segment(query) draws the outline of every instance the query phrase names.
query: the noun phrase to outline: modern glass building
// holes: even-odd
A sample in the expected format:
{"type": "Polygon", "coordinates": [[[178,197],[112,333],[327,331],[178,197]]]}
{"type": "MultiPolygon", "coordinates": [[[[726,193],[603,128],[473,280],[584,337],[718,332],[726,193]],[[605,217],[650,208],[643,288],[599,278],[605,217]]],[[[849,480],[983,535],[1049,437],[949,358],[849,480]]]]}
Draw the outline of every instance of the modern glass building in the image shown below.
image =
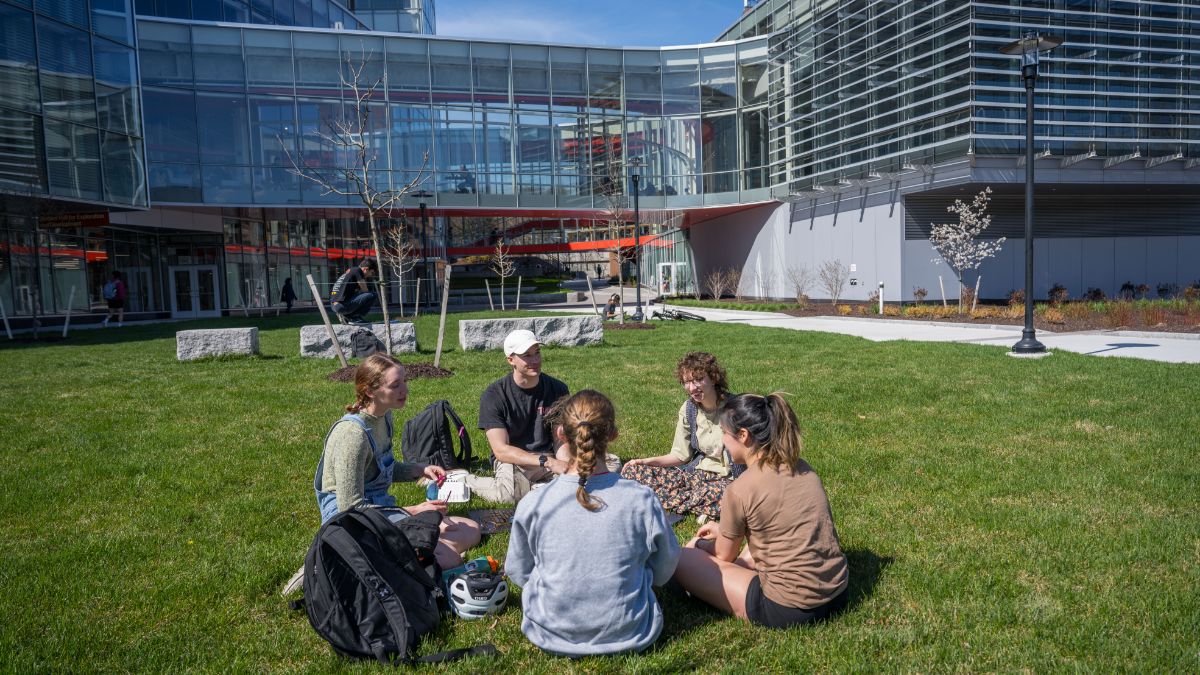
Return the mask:
{"type": "Polygon", "coordinates": [[[852,268],[848,299],[863,298],[884,281],[888,300],[904,299],[948,273],[930,249],[927,233],[953,199],[992,187],[993,235],[1010,237],[1004,252],[981,269],[985,298],[1020,287],[1024,106],[1018,63],[996,50],[1028,30],[1061,35],[1066,44],[1044,59],[1037,100],[1038,244],[1036,297],[1058,282],[1078,296],[1088,286],[1113,292],[1124,282],[1184,285],[1200,277],[1200,19],[1200,3],[1048,0],[1020,4],[918,0],[762,0],[711,44],[634,50],[436,37],[436,11],[431,0],[125,0],[0,0],[0,78],[15,95],[0,99],[1,299],[10,314],[62,313],[74,287],[74,311],[102,305],[99,286],[114,267],[130,273],[131,309],[156,315],[197,316],[272,304],[283,278],[311,274],[323,285],[368,248],[361,206],[295,174],[294,167],[331,168],[349,159],[328,137],[331,122],[354,118],[351,68],[363,68],[360,83],[378,84],[367,105],[363,133],[377,153],[377,185],[398,187],[420,178],[422,190],[390,217],[410,223],[425,256],[452,259],[483,254],[502,236],[520,253],[553,257],[554,264],[592,272],[605,251],[631,244],[631,206],[634,171],[638,176],[641,235],[648,239],[639,276],[658,291],[689,292],[713,269],[741,268],[743,295],[789,297],[788,271],[836,259],[852,268]]]}

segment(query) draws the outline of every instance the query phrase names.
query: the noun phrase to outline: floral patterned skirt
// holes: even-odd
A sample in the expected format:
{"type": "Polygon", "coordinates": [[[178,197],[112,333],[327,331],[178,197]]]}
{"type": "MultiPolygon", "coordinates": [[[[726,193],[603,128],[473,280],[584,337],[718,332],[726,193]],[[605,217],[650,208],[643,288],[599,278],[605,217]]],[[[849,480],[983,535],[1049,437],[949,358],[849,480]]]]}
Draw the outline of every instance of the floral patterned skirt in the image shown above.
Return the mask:
{"type": "Polygon", "coordinates": [[[658,467],[642,465],[625,465],[621,470],[621,477],[634,480],[651,488],[659,498],[665,510],[673,513],[705,515],[712,519],[719,519],[720,501],[726,488],[733,480],[707,471],[685,467],[658,467]]]}

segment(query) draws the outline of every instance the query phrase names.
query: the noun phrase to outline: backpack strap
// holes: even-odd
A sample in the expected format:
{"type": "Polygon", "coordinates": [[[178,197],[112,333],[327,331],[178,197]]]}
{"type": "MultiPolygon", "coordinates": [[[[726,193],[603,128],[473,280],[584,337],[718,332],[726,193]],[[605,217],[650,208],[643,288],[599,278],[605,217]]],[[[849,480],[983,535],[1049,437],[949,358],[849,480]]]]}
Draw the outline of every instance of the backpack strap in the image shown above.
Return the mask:
{"type": "Polygon", "coordinates": [[[689,431],[690,437],[690,448],[693,454],[699,453],[699,443],[697,435],[697,423],[698,407],[693,400],[689,397],[685,404],[685,416],[689,431]]]}
{"type": "Polygon", "coordinates": [[[495,647],[492,643],[484,643],[473,647],[456,649],[440,652],[415,659],[413,663],[429,664],[455,661],[470,656],[496,656],[498,653],[495,647]]]}
{"type": "Polygon", "coordinates": [[[455,458],[461,467],[465,468],[469,468],[473,458],[472,448],[469,434],[466,427],[451,406],[448,401],[441,401],[442,405],[443,411],[450,419],[455,427],[455,432],[458,437],[459,445],[459,452],[455,453],[455,458]]]}
{"type": "Polygon", "coordinates": [[[426,588],[432,590],[437,588],[437,584],[430,576],[419,562],[415,553],[415,548],[404,534],[402,530],[377,508],[355,508],[354,513],[363,517],[358,519],[367,529],[390,548],[401,550],[405,548],[414,550],[414,555],[408,560],[403,561],[401,567],[426,588]]]}
{"type": "MultiPolygon", "coordinates": [[[[343,527],[333,527],[324,532],[324,537],[336,547],[348,550],[352,555],[340,557],[350,567],[364,587],[374,595],[387,615],[389,626],[392,630],[397,645],[402,645],[406,651],[413,647],[408,642],[407,633],[401,631],[400,626],[408,626],[407,614],[393,591],[382,581],[382,577],[372,564],[356,540],[343,527]]],[[[371,645],[374,654],[381,664],[390,665],[391,661],[380,644],[374,641],[371,645]]]]}

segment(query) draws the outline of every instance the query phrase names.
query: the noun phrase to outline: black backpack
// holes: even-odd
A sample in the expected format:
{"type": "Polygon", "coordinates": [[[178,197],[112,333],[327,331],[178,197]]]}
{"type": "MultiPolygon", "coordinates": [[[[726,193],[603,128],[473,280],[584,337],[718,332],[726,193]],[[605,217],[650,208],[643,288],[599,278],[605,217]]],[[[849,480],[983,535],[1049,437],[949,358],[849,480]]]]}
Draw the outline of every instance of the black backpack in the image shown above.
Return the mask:
{"type": "Polygon", "coordinates": [[[405,423],[402,434],[401,444],[404,461],[439,465],[445,469],[460,468],[469,468],[473,458],[470,436],[467,429],[447,400],[439,400],[429,405],[420,413],[405,423]],[[459,451],[455,453],[453,435],[459,438],[459,451]],[[454,432],[450,431],[453,422],[454,432]]]}
{"type": "Polygon", "coordinates": [[[413,654],[422,636],[437,627],[445,607],[444,595],[436,581],[442,574],[432,554],[438,538],[441,515],[436,512],[422,512],[394,524],[388,517],[389,509],[361,508],[338,513],[320,528],[306,557],[304,569],[305,599],[291,604],[295,608],[304,607],[312,627],[341,655],[356,658],[374,658],[386,666],[397,661],[430,663],[446,661],[476,654],[496,654],[492,644],[449,651],[414,659],[413,654]]]}

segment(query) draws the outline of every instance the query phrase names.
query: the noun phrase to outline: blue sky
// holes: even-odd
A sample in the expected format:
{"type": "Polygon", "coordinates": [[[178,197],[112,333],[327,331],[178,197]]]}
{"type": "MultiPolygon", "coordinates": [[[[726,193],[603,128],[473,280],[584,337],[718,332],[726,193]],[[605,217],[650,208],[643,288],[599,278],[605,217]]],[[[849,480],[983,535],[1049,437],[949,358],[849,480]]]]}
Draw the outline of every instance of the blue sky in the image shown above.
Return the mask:
{"type": "Polygon", "coordinates": [[[437,35],[451,37],[476,37],[518,41],[546,42],[614,46],[658,46],[709,42],[735,21],[742,13],[742,0],[558,0],[437,0],[437,35]]]}

